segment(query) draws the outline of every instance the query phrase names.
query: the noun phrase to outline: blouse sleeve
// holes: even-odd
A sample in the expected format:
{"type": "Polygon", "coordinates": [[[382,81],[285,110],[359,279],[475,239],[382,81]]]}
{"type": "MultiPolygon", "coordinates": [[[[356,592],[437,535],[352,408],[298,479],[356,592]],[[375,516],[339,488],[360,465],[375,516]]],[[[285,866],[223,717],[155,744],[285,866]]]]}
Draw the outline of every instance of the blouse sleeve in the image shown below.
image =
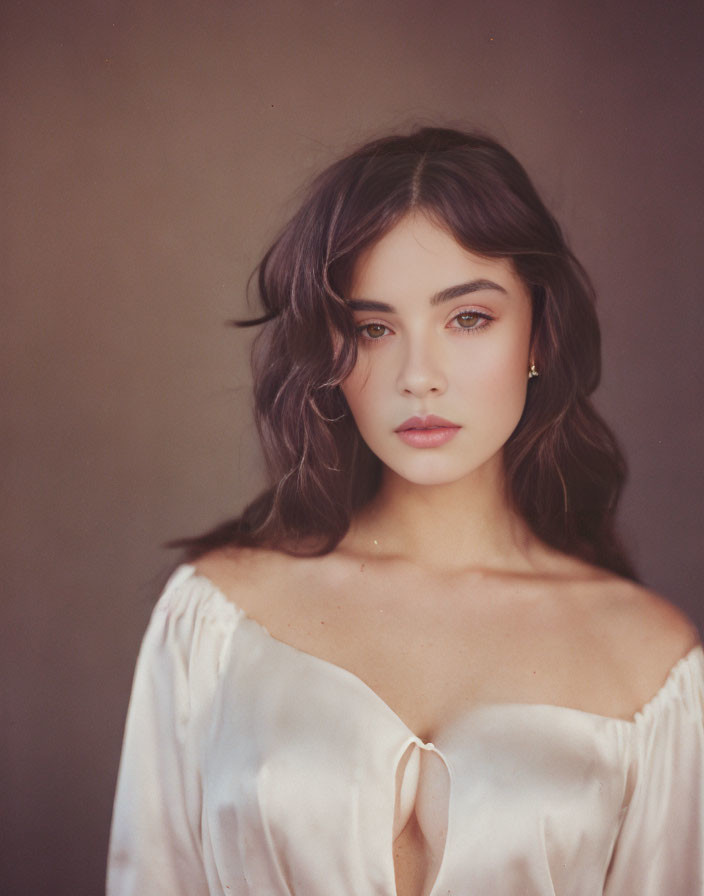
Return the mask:
{"type": "Polygon", "coordinates": [[[613,855],[604,890],[606,896],[704,896],[704,652],[699,644],[677,663],[660,692],[636,717],[631,745],[632,753],[628,787],[631,793],[613,855]]]}
{"type": "Polygon", "coordinates": [[[208,712],[228,640],[223,614],[224,600],[205,586],[205,580],[191,576],[192,568],[183,566],[172,575],[154,609],[139,651],[127,716],[112,819],[107,872],[107,896],[200,896],[209,892],[204,863],[200,830],[202,795],[199,767],[199,748],[209,716],[208,712]]]}

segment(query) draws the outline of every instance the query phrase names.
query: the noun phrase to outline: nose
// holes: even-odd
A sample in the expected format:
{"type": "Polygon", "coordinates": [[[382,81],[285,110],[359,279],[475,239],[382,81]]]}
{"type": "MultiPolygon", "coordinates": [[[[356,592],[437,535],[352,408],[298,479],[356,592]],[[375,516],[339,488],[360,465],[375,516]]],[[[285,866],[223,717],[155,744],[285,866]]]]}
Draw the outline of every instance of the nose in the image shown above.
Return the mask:
{"type": "Polygon", "coordinates": [[[419,397],[434,393],[442,394],[447,389],[447,380],[442,347],[429,336],[422,339],[408,340],[404,348],[401,360],[397,382],[398,390],[404,394],[419,397]]]}

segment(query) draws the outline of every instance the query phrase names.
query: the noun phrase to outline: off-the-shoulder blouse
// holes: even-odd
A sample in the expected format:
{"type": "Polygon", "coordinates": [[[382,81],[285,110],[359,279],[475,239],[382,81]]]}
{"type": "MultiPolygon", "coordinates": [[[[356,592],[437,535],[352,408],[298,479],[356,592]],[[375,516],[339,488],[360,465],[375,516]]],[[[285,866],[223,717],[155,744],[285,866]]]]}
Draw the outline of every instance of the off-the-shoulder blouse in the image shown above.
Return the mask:
{"type": "Polygon", "coordinates": [[[372,689],[353,673],[274,638],[191,566],[183,565],[172,575],[153,612],[141,646],[129,707],[112,822],[108,867],[108,896],[285,896],[396,896],[392,841],[414,808],[436,859],[426,889],[433,896],[701,896],[704,892],[704,652],[700,643],[674,665],[659,692],[629,721],[553,705],[507,704],[478,705],[429,744],[422,741],[372,689]]]}

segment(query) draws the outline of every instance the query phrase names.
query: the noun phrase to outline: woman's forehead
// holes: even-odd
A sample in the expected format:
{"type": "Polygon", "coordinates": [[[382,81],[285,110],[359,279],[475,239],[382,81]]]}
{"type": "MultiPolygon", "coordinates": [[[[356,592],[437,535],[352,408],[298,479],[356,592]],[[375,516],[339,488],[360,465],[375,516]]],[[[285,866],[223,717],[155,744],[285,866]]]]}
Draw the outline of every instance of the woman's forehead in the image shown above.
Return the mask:
{"type": "Polygon", "coordinates": [[[503,287],[516,288],[521,283],[511,258],[480,255],[463,247],[447,228],[443,227],[422,213],[414,212],[405,216],[378,240],[361,253],[353,267],[349,293],[350,298],[377,298],[376,292],[386,295],[426,289],[433,294],[457,283],[482,279],[496,282],[503,287]]]}

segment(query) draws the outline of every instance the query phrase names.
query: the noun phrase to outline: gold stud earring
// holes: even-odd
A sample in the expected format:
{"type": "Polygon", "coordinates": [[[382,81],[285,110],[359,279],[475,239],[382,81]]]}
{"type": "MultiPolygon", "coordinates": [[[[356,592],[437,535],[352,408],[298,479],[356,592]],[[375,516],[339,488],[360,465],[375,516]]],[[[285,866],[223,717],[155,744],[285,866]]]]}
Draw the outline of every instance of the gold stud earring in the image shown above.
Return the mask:
{"type": "Polygon", "coordinates": [[[528,376],[529,379],[535,377],[539,376],[539,373],[535,366],[535,362],[531,361],[531,365],[529,369],[528,376]]]}

